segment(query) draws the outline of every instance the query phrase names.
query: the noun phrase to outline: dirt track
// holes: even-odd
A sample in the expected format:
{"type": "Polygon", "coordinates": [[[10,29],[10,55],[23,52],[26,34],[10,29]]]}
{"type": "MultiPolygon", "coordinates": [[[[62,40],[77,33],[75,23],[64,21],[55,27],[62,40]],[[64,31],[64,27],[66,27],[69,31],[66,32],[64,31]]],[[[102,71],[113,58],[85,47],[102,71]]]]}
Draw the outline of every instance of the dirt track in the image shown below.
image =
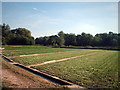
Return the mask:
{"type": "Polygon", "coordinates": [[[84,55],[77,56],[66,58],[61,59],[57,60],[54,60],[41,63],[30,65],[26,67],[32,67],[41,65],[45,65],[45,64],[58,62],[67,60],[76,58],[86,56],[92,55],[97,53],[99,52],[94,52],[96,53],[92,53],[84,55]]]}
{"type": "MultiPolygon", "coordinates": [[[[35,77],[38,78],[34,80],[29,78],[29,77],[23,75],[25,74],[20,75],[22,74],[19,74],[19,71],[11,71],[10,69],[2,67],[2,85],[3,87],[12,88],[46,88],[50,87],[54,88],[57,86],[53,84],[47,80],[44,79],[37,76],[35,77]]],[[[26,73],[24,70],[21,72],[26,73]]]]}
{"type": "Polygon", "coordinates": [[[57,52],[51,53],[47,53],[35,54],[24,55],[14,56],[9,56],[9,58],[22,57],[29,56],[33,56],[42,55],[46,55],[53,54],[60,53],[73,52],[78,52],[76,51],[66,51],[64,52],[57,52]]]}
{"type": "Polygon", "coordinates": [[[11,72],[4,68],[2,70],[2,80],[4,84],[4,82],[10,85],[6,85],[10,88],[28,88],[30,85],[32,88],[33,84],[32,85],[33,81],[32,82],[31,84],[31,80],[28,80],[24,77],[19,76],[21,75],[17,75],[11,72]]]}

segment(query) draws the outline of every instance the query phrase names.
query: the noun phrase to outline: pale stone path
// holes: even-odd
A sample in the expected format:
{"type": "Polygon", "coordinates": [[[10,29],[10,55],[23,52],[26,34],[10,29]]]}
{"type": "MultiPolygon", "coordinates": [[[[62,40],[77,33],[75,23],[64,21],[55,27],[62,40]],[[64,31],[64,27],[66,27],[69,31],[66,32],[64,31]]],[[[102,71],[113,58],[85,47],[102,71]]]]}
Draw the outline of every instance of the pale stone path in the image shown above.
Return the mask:
{"type": "Polygon", "coordinates": [[[89,90],[87,88],[77,85],[70,85],[66,86],[71,89],[69,90],[89,90]]]}
{"type": "Polygon", "coordinates": [[[86,56],[92,55],[97,53],[99,52],[96,52],[92,53],[84,55],[77,56],[66,58],[61,59],[57,60],[54,60],[41,63],[30,65],[26,67],[30,67],[28,68],[41,65],[49,64],[47,63],[53,63],[63,61],[76,58],[86,56]]]}
{"type": "Polygon", "coordinates": [[[24,55],[14,56],[10,56],[7,58],[14,58],[19,57],[32,56],[42,55],[46,55],[53,54],[60,53],[73,52],[79,52],[77,51],[65,51],[63,52],[57,52],[51,53],[47,53],[35,54],[24,55]]]}

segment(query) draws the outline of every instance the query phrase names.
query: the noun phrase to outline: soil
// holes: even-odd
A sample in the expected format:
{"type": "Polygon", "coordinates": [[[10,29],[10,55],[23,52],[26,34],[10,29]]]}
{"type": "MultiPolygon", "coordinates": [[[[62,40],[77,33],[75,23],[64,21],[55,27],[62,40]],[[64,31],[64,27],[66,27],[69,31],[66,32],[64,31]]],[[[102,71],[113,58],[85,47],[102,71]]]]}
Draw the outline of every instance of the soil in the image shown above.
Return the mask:
{"type": "Polygon", "coordinates": [[[5,89],[5,87],[8,88],[50,88],[50,87],[54,88],[58,86],[50,82],[49,81],[39,77],[38,76],[37,80],[33,80],[27,77],[20,75],[18,72],[14,72],[6,68],[2,67],[2,85],[5,89]]]}

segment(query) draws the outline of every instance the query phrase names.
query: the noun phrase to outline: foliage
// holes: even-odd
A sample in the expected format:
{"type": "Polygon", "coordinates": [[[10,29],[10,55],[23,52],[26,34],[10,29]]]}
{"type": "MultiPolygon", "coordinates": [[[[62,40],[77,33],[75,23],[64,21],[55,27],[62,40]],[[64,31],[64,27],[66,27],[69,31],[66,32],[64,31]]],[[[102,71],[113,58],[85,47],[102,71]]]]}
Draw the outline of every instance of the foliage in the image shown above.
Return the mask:
{"type": "Polygon", "coordinates": [[[61,31],[58,33],[59,39],[59,46],[62,47],[63,46],[65,41],[64,40],[64,33],[65,32],[61,31]]]}
{"type": "Polygon", "coordinates": [[[31,32],[28,30],[24,28],[19,28],[12,30],[11,31],[9,25],[7,25],[3,24],[2,26],[1,24],[2,30],[2,44],[4,45],[8,44],[6,45],[34,45],[35,43],[34,39],[31,35],[31,32]]]}
{"type": "Polygon", "coordinates": [[[105,46],[118,47],[120,42],[120,33],[116,34],[118,33],[113,33],[113,32],[97,34],[94,36],[93,36],[90,34],[84,33],[84,32],[80,34],[76,35],[72,33],[68,34],[67,32],[67,34],[62,31],[59,32],[58,35],[54,35],[41,37],[37,38],[34,41],[34,37],[31,36],[31,32],[28,30],[24,28],[17,28],[13,30],[10,30],[10,26],[5,24],[1,25],[0,26],[2,29],[2,44],[5,45],[31,45],[38,44],[46,46],[60,47],[67,46],[95,46],[93,47],[98,46],[105,46]]]}
{"type": "Polygon", "coordinates": [[[71,34],[66,34],[64,35],[65,41],[65,45],[68,46],[72,45],[75,46],[76,44],[76,38],[75,34],[69,33],[71,34]]]}
{"type": "Polygon", "coordinates": [[[18,28],[11,31],[11,32],[15,34],[20,35],[29,36],[27,37],[31,36],[31,32],[28,30],[24,28],[18,28]]]}
{"type": "Polygon", "coordinates": [[[80,37],[76,40],[79,42],[79,45],[84,46],[91,46],[92,44],[93,36],[91,34],[87,34],[83,32],[80,36],[77,37],[80,37]]]}
{"type": "Polygon", "coordinates": [[[120,34],[115,33],[111,32],[107,33],[109,34],[105,33],[97,34],[94,36],[90,35],[92,34],[87,34],[83,32],[80,36],[80,34],[76,35],[72,33],[68,34],[63,33],[63,31],[62,31],[58,33],[58,37],[57,35],[46,37],[46,36],[44,37],[36,38],[36,44],[45,45],[50,45],[54,46],[59,45],[60,47],[62,46],[63,48],[63,45],[68,46],[93,46],[93,47],[97,46],[101,47],[99,46],[105,47],[103,46],[107,47],[109,46],[112,47],[118,47],[118,46],[120,42],[120,34]]]}

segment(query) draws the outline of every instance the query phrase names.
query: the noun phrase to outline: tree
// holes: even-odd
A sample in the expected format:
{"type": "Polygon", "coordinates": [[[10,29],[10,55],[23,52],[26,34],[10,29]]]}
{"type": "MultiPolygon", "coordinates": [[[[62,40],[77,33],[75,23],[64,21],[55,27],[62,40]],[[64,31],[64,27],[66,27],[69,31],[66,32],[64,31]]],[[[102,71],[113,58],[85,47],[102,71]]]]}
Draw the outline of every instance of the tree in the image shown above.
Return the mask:
{"type": "Polygon", "coordinates": [[[81,40],[81,45],[84,46],[91,46],[92,45],[93,37],[91,34],[87,34],[83,32],[81,35],[81,39],[80,42],[81,40]]]}
{"type": "Polygon", "coordinates": [[[35,39],[35,43],[38,44],[43,45],[43,37],[40,37],[35,39]]]}
{"type": "Polygon", "coordinates": [[[76,35],[71,33],[69,34],[64,34],[65,44],[65,45],[69,46],[70,45],[75,46],[77,42],[76,41],[76,35]]]}
{"type": "Polygon", "coordinates": [[[82,45],[81,42],[82,44],[81,39],[81,35],[77,35],[76,38],[76,42],[77,46],[81,46],[82,45]]]}
{"type": "Polygon", "coordinates": [[[11,31],[15,34],[18,34],[23,35],[28,37],[31,36],[31,32],[28,30],[24,28],[18,28],[11,31]]]}
{"type": "Polygon", "coordinates": [[[65,41],[64,40],[64,33],[65,32],[61,31],[58,33],[59,39],[59,46],[62,47],[63,46],[65,41]]]}
{"type": "Polygon", "coordinates": [[[10,30],[10,26],[7,24],[7,26],[4,22],[2,26],[1,24],[2,32],[3,32],[7,30],[10,30]]]}
{"type": "Polygon", "coordinates": [[[3,45],[8,43],[11,37],[10,38],[9,35],[11,36],[11,34],[12,34],[10,30],[10,27],[7,23],[7,26],[4,22],[3,25],[0,26],[2,30],[2,43],[3,45]]]}
{"type": "Polygon", "coordinates": [[[50,38],[46,36],[44,37],[43,38],[43,45],[49,45],[48,41],[49,39],[50,38]]]}
{"type": "Polygon", "coordinates": [[[10,26],[7,24],[5,29],[8,30],[10,30],[10,26]]]}
{"type": "Polygon", "coordinates": [[[34,38],[31,36],[31,32],[28,30],[24,28],[19,28],[12,30],[10,30],[10,26],[7,24],[8,25],[4,24],[0,26],[1,28],[2,26],[2,44],[15,45],[31,45],[35,44],[34,38]]]}
{"type": "Polygon", "coordinates": [[[59,40],[57,35],[53,35],[49,37],[48,43],[54,47],[56,47],[57,46],[59,42],[57,41],[59,40]]]}
{"type": "Polygon", "coordinates": [[[64,38],[65,42],[64,44],[67,46],[71,45],[70,44],[69,34],[64,34],[64,38]]]}
{"type": "Polygon", "coordinates": [[[95,36],[93,39],[92,47],[93,46],[101,46],[102,40],[99,36],[95,36]]]}
{"type": "Polygon", "coordinates": [[[117,39],[113,39],[112,42],[112,46],[118,46],[118,43],[117,39]]]}

